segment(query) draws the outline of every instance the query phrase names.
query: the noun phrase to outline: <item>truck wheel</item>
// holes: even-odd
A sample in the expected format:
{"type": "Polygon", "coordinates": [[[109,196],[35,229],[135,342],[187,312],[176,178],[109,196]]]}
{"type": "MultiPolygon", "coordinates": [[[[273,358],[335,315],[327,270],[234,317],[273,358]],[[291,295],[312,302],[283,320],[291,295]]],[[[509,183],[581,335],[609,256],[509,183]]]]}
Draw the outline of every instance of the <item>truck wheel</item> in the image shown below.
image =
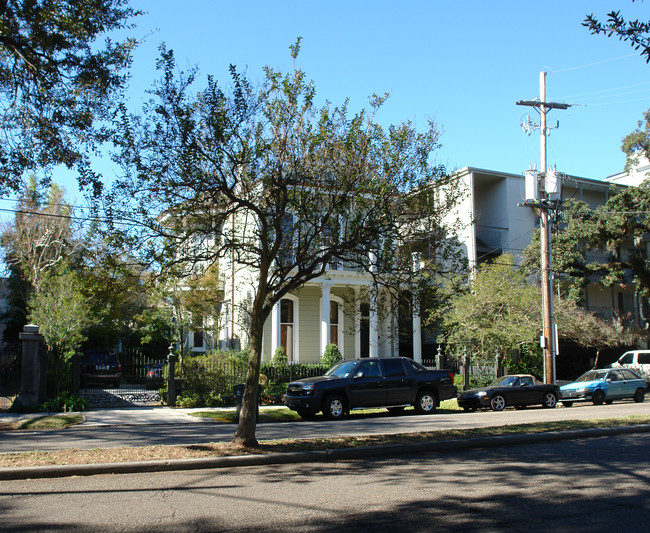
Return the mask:
{"type": "Polygon", "coordinates": [[[644,401],[645,397],[645,392],[642,388],[638,388],[635,392],[633,398],[635,402],[640,403],[644,401]]]}
{"type": "Polygon", "coordinates": [[[316,414],[310,411],[297,410],[297,414],[304,420],[313,420],[316,418],[316,414]]]}
{"type": "Polygon", "coordinates": [[[593,405],[601,405],[604,403],[605,399],[605,395],[603,391],[601,390],[596,390],[593,395],[592,400],[593,405]]]}
{"type": "Polygon", "coordinates": [[[547,392],[544,397],[542,404],[544,408],[552,408],[556,407],[558,400],[557,396],[555,393],[551,392],[547,392]]]}
{"type": "Polygon", "coordinates": [[[324,403],[323,413],[327,419],[332,420],[338,420],[344,417],[345,413],[345,406],[342,398],[338,395],[332,395],[327,397],[324,403]]]}
{"type": "Polygon", "coordinates": [[[414,407],[417,414],[429,414],[433,413],[438,405],[438,400],[435,394],[428,390],[423,390],[418,393],[414,407]]]}
{"type": "Polygon", "coordinates": [[[493,411],[503,411],[506,406],[506,401],[505,399],[502,395],[498,394],[494,396],[493,396],[490,402],[490,406],[493,411]]]}

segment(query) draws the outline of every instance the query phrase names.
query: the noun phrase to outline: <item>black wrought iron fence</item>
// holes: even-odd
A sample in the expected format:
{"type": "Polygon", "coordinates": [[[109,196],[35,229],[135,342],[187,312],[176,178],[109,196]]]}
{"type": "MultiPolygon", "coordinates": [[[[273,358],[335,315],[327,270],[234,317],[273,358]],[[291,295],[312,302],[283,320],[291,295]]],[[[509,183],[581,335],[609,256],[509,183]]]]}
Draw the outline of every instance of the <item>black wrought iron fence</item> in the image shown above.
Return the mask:
{"type": "Polygon", "coordinates": [[[76,364],[79,371],[74,373],[79,381],[78,386],[79,394],[83,397],[92,405],[113,405],[143,403],[155,403],[161,400],[159,390],[164,384],[164,370],[167,363],[166,359],[148,357],[137,351],[132,351],[117,353],[110,350],[89,350],[76,356],[76,364]]]}

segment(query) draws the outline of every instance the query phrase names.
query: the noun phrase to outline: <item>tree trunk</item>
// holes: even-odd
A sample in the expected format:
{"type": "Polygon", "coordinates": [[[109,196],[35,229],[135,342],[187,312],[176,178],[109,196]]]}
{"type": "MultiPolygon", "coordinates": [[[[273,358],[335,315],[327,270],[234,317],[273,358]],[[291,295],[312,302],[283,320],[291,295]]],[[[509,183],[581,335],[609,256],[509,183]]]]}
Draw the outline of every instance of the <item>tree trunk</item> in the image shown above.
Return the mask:
{"type": "MultiPolygon", "coordinates": [[[[252,328],[245,386],[238,426],[232,441],[235,444],[245,446],[253,446],[257,445],[256,432],[256,422],[258,395],[259,378],[261,359],[263,321],[260,321],[259,327],[252,328]]],[[[255,323],[255,316],[253,316],[253,323],[255,323]]]]}
{"type": "Polygon", "coordinates": [[[266,317],[264,311],[266,292],[266,277],[268,273],[268,268],[261,268],[258,289],[253,304],[251,315],[250,343],[245,386],[238,426],[231,443],[242,446],[257,446],[256,431],[256,418],[258,406],[258,392],[261,361],[263,328],[266,317]]]}

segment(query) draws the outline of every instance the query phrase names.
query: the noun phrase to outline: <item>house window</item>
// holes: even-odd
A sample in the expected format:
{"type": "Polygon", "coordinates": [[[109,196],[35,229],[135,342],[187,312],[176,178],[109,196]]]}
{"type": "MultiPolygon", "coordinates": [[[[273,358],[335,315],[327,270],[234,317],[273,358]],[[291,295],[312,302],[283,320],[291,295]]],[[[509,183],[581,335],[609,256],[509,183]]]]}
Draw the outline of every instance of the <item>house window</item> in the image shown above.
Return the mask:
{"type": "Polygon", "coordinates": [[[330,301],[330,343],[334,344],[338,346],[339,342],[339,304],[334,301],[330,301]]]}
{"type": "Polygon", "coordinates": [[[203,349],[204,347],[204,341],[203,332],[201,331],[194,331],[192,335],[192,348],[195,349],[203,349]]]}
{"type": "Polygon", "coordinates": [[[284,266],[290,266],[294,263],[296,259],[294,247],[294,238],[293,234],[294,228],[294,219],[292,214],[285,213],[282,219],[281,228],[281,238],[280,249],[278,253],[279,263],[284,266]]]}
{"type": "Polygon", "coordinates": [[[286,299],[282,299],[280,313],[281,317],[280,332],[280,343],[284,350],[287,356],[287,361],[294,361],[294,304],[292,300],[286,299]]]}
{"type": "Polygon", "coordinates": [[[360,303],[360,308],[360,357],[365,358],[369,357],[369,349],[370,329],[369,322],[370,308],[369,304],[365,303],[360,303]]]}

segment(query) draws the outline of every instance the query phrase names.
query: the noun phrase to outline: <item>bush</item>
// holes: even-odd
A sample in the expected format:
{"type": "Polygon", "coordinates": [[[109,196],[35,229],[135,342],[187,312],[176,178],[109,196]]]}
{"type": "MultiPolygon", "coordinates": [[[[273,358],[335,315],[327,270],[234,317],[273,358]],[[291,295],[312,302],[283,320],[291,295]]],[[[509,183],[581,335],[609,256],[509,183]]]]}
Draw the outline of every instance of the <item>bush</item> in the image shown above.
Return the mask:
{"type": "Polygon", "coordinates": [[[64,391],[62,392],[56,397],[43,403],[41,407],[41,411],[46,412],[69,412],[84,411],[87,407],[87,402],[85,399],[64,391]]]}
{"type": "Polygon", "coordinates": [[[218,407],[226,405],[228,403],[223,397],[220,393],[211,392],[205,399],[204,404],[208,407],[218,407]]]}
{"type": "Polygon", "coordinates": [[[329,368],[333,367],[335,365],[343,360],[343,357],[341,353],[336,344],[327,344],[325,351],[321,358],[321,363],[329,368]]]}
{"type": "Polygon", "coordinates": [[[234,385],[244,382],[246,373],[246,361],[231,352],[216,351],[206,355],[186,357],[183,364],[183,390],[188,394],[193,393],[207,398],[211,393],[231,394],[234,385]]]}
{"type": "Polygon", "coordinates": [[[279,346],[275,351],[272,357],[271,362],[272,366],[282,366],[287,364],[287,356],[283,347],[279,346]]]}
{"type": "Polygon", "coordinates": [[[181,407],[187,408],[200,407],[204,405],[204,402],[200,395],[195,393],[188,393],[181,396],[177,397],[176,402],[176,406],[181,407]]]}

